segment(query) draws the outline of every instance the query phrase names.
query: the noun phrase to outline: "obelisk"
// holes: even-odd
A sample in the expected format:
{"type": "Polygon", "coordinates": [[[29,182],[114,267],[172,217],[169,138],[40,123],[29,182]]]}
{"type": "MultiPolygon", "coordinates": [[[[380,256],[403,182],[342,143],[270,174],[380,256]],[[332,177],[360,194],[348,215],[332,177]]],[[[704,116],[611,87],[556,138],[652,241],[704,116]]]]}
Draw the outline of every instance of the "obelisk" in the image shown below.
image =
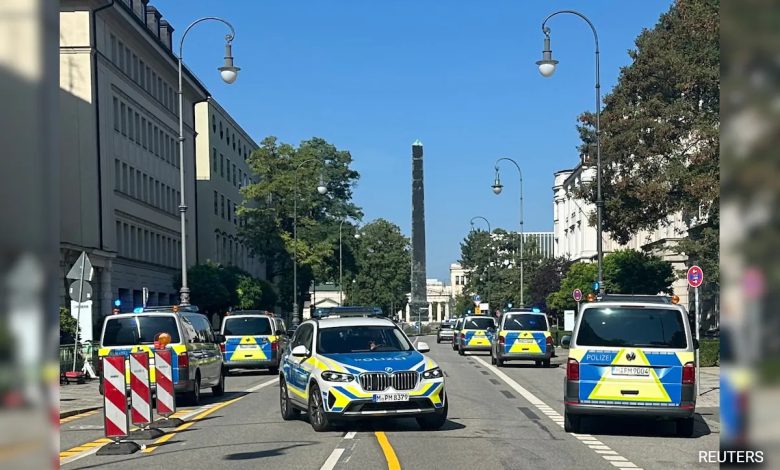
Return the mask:
{"type": "Polygon", "coordinates": [[[410,320],[417,321],[427,321],[429,313],[427,309],[428,305],[426,287],[426,253],[425,230],[424,197],[423,148],[422,143],[417,139],[412,145],[412,239],[411,268],[411,281],[410,320]]]}

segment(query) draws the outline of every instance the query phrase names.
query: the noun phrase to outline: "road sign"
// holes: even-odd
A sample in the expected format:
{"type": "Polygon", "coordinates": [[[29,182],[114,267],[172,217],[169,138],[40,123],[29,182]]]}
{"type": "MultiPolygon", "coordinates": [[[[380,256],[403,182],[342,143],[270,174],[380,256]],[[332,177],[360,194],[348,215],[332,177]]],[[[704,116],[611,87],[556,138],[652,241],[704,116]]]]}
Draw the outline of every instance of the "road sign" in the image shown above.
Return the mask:
{"type": "Polygon", "coordinates": [[[475,306],[474,313],[478,315],[481,314],[480,304],[477,303],[475,306]]]}
{"type": "Polygon", "coordinates": [[[70,301],[70,309],[71,315],[77,322],[79,326],[79,340],[83,342],[93,340],[92,313],[93,302],[90,300],[86,300],[86,301],[79,303],[75,301],[70,301]]]}
{"type": "Polygon", "coordinates": [[[581,290],[579,289],[574,289],[573,294],[573,298],[576,302],[580,302],[582,299],[583,295],[581,290]]]}
{"type": "Polygon", "coordinates": [[[573,331],[575,322],[575,310],[564,310],[564,331],[573,331]]]}
{"type": "Polygon", "coordinates": [[[93,281],[94,269],[86,253],[87,252],[82,252],[80,256],[67,274],[66,279],[78,280],[82,279],[86,281],[93,281]]]}
{"type": "Polygon", "coordinates": [[[490,312],[490,310],[489,303],[481,303],[479,307],[481,313],[485,314],[489,314],[490,312]]]}
{"type": "Polygon", "coordinates": [[[92,296],[93,292],[91,285],[85,281],[77,280],[70,284],[69,291],[69,295],[71,299],[77,302],[82,302],[92,300],[92,296]]]}
{"type": "Polygon", "coordinates": [[[477,294],[473,296],[473,300],[476,302],[480,302],[481,300],[481,296],[477,294]]]}
{"type": "Polygon", "coordinates": [[[702,285],[704,277],[702,269],[698,265],[693,265],[688,269],[687,274],[687,280],[690,287],[698,288],[702,285]]]}
{"type": "Polygon", "coordinates": [[[149,290],[147,287],[143,287],[142,289],[143,301],[143,307],[145,308],[147,305],[148,300],[149,296],[149,290]]]}

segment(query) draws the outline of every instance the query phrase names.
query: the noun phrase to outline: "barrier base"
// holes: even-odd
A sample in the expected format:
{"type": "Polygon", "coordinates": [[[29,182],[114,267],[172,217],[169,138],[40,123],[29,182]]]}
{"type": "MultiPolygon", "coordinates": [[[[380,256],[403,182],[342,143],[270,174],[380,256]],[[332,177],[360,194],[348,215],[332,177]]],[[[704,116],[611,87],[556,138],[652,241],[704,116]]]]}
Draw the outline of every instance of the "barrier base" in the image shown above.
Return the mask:
{"type": "Polygon", "coordinates": [[[172,427],[175,428],[185,423],[179,418],[161,418],[154,422],[151,426],[158,428],[170,428],[172,427]]]}
{"type": "Polygon", "coordinates": [[[155,428],[150,428],[146,429],[141,429],[133,431],[129,433],[128,438],[140,440],[151,440],[156,439],[164,435],[166,433],[159,429],[155,428]]]}
{"type": "Polygon", "coordinates": [[[127,455],[132,454],[140,450],[140,446],[136,443],[131,441],[121,441],[107,444],[100,448],[95,454],[99,456],[112,455],[127,455]]]}

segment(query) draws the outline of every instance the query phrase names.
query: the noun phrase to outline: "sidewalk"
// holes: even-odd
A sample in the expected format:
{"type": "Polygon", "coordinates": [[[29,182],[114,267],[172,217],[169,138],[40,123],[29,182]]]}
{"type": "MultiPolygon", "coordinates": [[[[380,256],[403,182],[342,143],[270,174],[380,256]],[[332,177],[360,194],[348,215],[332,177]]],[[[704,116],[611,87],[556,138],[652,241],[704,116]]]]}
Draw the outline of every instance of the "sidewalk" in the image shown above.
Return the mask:
{"type": "Polygon", "coordinates": [[[98,391],[98,379],[89,380],[84,384],[77,384],[73,383],[66,385],[60,384],[60,418],[62,418],[70,416],[94,409],[102,408],[103,404],[103,398],[98,391]]]}
{"type": "Polygon", "coordinates": [[[714,407],[720,407],[720,367],[702,367],[700,370],[700,376],[699,395],[696,406],[697,408],[714,407]]]}

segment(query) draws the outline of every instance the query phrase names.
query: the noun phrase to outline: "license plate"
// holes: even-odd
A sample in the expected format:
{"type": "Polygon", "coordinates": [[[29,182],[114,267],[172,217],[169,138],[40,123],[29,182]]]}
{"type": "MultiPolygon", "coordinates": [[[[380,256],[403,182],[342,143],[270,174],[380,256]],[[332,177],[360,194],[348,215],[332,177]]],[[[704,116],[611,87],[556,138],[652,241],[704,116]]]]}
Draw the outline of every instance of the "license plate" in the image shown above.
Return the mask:
{"type": "Polygon", "coordinates": [[[251,344],[241,344],[240,343],[239,348],[244,349],[254,349],[258,346],[251,344]]]}
{"type": "Polygon", "coordinates": [[[409,393],[390,393],[386,394],[373,394],[373,401],[378,403],[387,402],[396,402],[409,401],[409,393]]]}
{"type": "Polygon", "coordinates": [[[536,342],[534,339],[519,339],[518,338],[517,343],[524,344],[532,344],[536,342]]]}
{"type": "Polygon", "coordinates": [[[620,366],[616,366],[612,368],[612,375],[633,376],[638,376],[645,377],[650,375],[649,367],[632,367],[620,366]]]}

